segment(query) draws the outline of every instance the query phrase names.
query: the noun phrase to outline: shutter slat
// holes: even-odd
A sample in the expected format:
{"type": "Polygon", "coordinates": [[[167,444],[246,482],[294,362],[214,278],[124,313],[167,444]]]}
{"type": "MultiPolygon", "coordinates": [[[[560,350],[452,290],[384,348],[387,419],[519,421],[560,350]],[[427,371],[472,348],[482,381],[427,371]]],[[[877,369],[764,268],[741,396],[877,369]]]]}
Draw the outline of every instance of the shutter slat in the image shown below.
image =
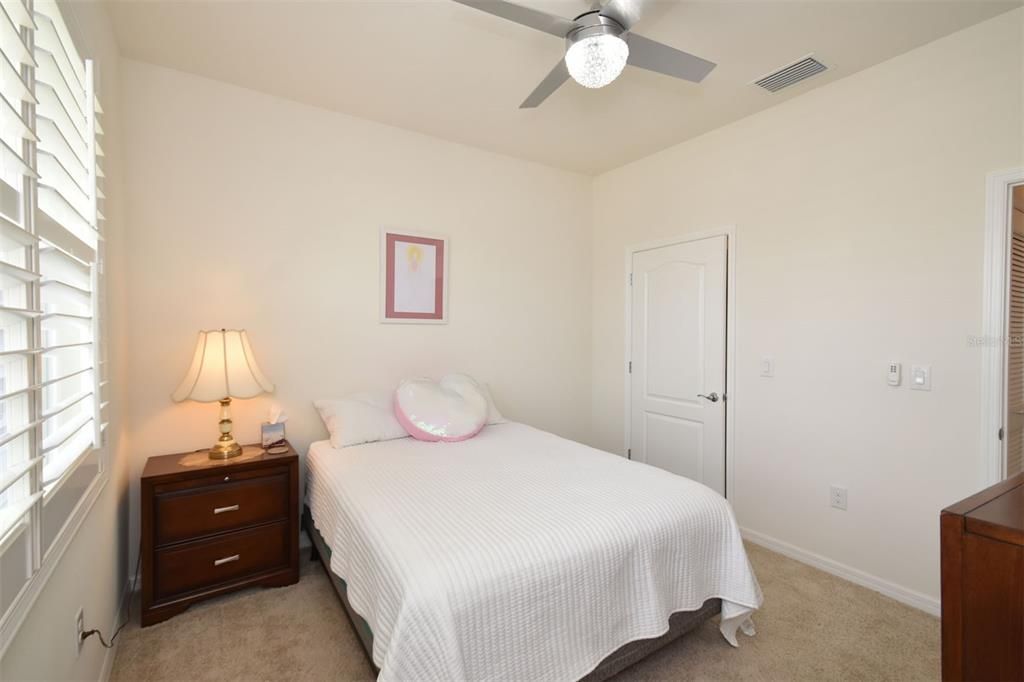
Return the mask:
{"type": "Polygon", "coordinates": [[[36,26],[31,13],[25,4],[20,0],[5,0],[2,4],[4,10],[15,25],[26,28],[34,29],[36,26]]]}
{"type": "Polygon", "coordinates": [[[41,457],[35,457],[19,464],[15,465],[0,473],[0,493],[5,491],[31,470],[34,465],[43,460],[41,457]]]}
{"type": "Polygon", "coordinates": [[[0,51],[7,55],[12,65],[24,64],[34,67],[35,63],[31,52],[22,39],[20,30],[13,19],[8,15],[6,6],[0,4],[0,42],[0,51]]]}

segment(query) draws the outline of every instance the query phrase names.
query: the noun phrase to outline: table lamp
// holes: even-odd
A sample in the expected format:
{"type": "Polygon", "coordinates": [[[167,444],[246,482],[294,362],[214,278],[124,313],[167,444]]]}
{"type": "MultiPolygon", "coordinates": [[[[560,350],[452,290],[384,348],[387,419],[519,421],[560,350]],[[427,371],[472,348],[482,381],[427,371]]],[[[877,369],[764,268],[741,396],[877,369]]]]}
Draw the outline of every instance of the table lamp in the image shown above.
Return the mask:
{"type": "Polygon", "coordinates": [[[184,379],[171,397],[177,403],[188,399],[200,402],[219,402],[221,406],[219,424],[220,438],[209,452],[210,459],[227,459],[240,455],[243,450],[231,434],[232,426],[230,407],[232,398],[251,398],[265,392],[272,392],[274,387],[261,371],[255,361],[252,349],[245,330],[220,330],[200,331],[191,365],[184,379]]]}

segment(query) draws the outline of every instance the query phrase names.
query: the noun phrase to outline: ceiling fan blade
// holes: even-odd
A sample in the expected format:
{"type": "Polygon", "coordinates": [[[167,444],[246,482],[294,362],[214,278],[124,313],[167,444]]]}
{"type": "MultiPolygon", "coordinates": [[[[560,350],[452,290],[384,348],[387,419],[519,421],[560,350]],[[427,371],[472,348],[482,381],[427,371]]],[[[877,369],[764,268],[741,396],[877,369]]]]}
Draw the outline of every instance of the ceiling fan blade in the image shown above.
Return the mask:
{"type": "Polygon", "coordinates": [[[614,20],[628,30],[639,21],[642,15],[644,3],[643,0],[611,0],[599,8],[601,14],[614,20]]]}
{"type": "Polygon", "coordinates": [[[629,48],[628,64],[637,67],[689,81],[700,82],[716,67],[715,63],[636,34],[630,33],[626,37],[629,48]]]}
{"type": "Polygon", "coordinates": [[[545,32],[558,37],[563,38],[575,27],[575,23],[571,20],[519,5],[501,0],[453,0],[459,3],[534,29],[545,32]]]}
{"type": "Polygon", "coordinates": [[[520,106],[521,109],[528,108],[534,108],[538,106],[562,85],[569,77],[569,73],[563,58],[535,89],[523,102],[520,106]]]}

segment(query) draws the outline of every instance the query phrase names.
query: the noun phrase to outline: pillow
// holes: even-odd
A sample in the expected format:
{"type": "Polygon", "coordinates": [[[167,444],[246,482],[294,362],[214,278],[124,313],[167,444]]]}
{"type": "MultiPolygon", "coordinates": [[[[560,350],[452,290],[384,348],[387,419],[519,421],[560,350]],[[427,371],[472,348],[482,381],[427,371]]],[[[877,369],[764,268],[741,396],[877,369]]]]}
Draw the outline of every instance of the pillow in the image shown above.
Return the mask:
{"type": "Polygon", "coordinates": [[[413,379],[403,381],[395,392],[394,403],[395,415],[411,436],[419,440],[453,442],[469,439],[476,435],[486,423],[488,415],[488,401],[483,391],[474,379],[464,375],[449,375],[436,382],[430,379],[413,379]]]}
{"type": "Polygon", "coordinates": [[[331,447],[340,448],[370,442],[408,437],[409,434],[395,417],[390,391],[357,393],[340,400],[315,400],[314,405],[330,434],[331,447]]]}
{"type": "Polygon", "coordinates": [[[488,414],[486,424],[489,425],[507,423],[508,420],[503,416],[495,405],[489,384],[480,384],[480,386],[488,402],[488,414]]]}

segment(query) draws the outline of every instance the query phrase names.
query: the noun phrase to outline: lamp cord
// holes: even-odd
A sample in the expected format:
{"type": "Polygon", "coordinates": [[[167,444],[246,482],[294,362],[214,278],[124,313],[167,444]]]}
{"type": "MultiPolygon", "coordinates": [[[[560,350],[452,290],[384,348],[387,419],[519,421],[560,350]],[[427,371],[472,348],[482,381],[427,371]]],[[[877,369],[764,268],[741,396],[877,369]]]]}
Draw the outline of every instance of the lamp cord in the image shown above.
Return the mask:
{"type": "Polygon", "coordinates": [[[133,576],[127,604],[127,612],[124,621],[117,627],[108,643],[99,629],[92,629],[81,632],[80,639],[83,642],[91,636],[96,635],[103,647],[107,649],[113,648],[115,641],[124,628],[131,620],[131,604],[134,597],[135,587],[139,573],[141,562],[141,543],[140,543],[135,572],[133,576]]]}

